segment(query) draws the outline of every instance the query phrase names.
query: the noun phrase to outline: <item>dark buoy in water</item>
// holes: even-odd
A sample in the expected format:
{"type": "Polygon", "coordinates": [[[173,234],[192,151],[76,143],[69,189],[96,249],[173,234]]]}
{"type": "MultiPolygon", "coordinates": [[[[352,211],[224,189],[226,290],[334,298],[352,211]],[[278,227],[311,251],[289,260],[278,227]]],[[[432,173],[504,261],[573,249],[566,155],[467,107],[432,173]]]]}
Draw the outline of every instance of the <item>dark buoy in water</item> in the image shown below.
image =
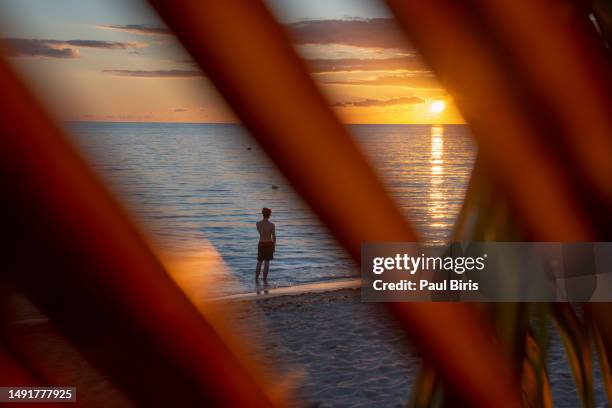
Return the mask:
{"type": "Polygon", "coordinates": [[[273,185],[271,186],[273,190],[277,190],[279,187],[277,185],[273,185]]]}
{"type": "Polygon", "coordinates": [[[247,147],[248,152],[249,151],[253,149],[251,147],[247,147]]]}

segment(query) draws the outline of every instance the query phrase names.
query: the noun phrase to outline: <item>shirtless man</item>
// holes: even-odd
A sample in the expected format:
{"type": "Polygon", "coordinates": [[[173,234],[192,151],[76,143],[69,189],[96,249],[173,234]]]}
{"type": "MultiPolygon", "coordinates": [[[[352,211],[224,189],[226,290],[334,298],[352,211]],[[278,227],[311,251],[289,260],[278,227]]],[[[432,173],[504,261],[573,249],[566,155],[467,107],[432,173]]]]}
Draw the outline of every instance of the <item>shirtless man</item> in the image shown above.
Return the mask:
{"type": "Polygon", "coordinates": [[[275,226],[272,222],[269,221],[272,211],[268,208],[263,208],[262,211],[263,219],[257,222],[256,226],[260,236],[258,247],[258,251],[255,281],[258,281],[262,264],[264,265],[263,274],[263,280],[266,284],[269,267],[269,261],[273,259],[276,241],[275,226]]]}

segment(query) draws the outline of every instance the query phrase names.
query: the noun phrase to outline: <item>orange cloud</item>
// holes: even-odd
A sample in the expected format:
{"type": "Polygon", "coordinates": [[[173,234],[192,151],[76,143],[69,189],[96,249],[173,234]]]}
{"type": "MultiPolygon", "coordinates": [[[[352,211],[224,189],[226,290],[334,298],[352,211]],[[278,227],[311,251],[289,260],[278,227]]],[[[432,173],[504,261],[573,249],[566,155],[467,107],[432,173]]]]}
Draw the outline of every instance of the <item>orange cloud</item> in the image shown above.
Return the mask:
{"type": "Polygon", "coordinates": [[[419,97],[415,96],[409,96],[407,97],[400,97],[388,99],[368,99],[357,101],[337,102],[331,105],[334,107],[379,107],[383,106],[404,105],[413,105],[420,104],[425,102],[425,100],[419,97]]]}
{"type": "Polygon", "coordinates": [[[287,26],[295,44],[301,45],[310,44],[340,44],[360,47],[405,49],[411,47],[392,19],[382,18],[374,19],[334,20],[311,20],[287,24],[287,26]]]}
{"type": "Polygon", "coordinates": [[[361,59],[357,58],[335,59],[309,59],[305,60],[311,72],[315,73],[336,72],[367,71],[407,70],[426,70],[425,65],[419,57],[407,56],[405,57],[400,57],[377,59],[361,59]]]}
{"type": "Polygon", "coordinates": [[[399,75],[390,75],[378,76],[370,78],[322,81],[323,84],[368,86],[391,86],[415,89],[426,89],[430,90],[439,89],[444,89],[435,77],[431,71],[414,71],[399,75]]]}

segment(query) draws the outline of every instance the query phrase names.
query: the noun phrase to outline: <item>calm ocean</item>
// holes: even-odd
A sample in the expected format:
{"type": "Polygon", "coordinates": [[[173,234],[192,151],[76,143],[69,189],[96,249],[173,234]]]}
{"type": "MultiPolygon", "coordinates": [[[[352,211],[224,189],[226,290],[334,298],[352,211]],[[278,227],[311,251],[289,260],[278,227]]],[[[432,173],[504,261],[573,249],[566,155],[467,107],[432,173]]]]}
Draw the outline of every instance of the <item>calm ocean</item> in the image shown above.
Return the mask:
{"type": "MultiPolygon", "coordinates": [[[[233,279],[218,278],[212,296],[252,290],[258,236],[255,226],[263,206],[273,208],[272,220],[277,226],[278,243],[270,274],[271,283],[275,286],[288,286],[302,283],[356,276],[356,268],[241,125],[231,124],[94,123],[73,123],[69,126],[76,141],[124,203],[149,231],[156,242],[177,257],[197,257],[202,248],[212,243],[230,269],[233,279]]],[[[461,205],[472,166],[475,152],[467,126],[393,125],[353,125],[350,129],[400,206],[410,218],[423,239],[430,241],[443,241],[448,236],[461,205]]]]}
{"type": "MultiPolygon", "coordinates": [[[[272,207],[279,240],[270,275],[272,286],[284,286],[356,276],[356,268],[304,204],[241,125],[228,124],[90,123],[71,123],[69,127],[81,149],[157,244],[175,257],[195,260],[192,265],[207,265],[196,261],[210,253],[212,244],[228,267],[230,279],[225,272],[213,278],[215,285],[203,285],[202,294],[213,296],[252,290],[258,234],[254,228],[262,206],[272,207]]],[[[391,125],[356,125],[349,127],[400,206],[424,239],[431,242],[445,240],[449,235],[461,205],[475,155],[467,126],[391,125]]],[[[552,330],[551,345],[548,353],[550,378],[556,407],[580,406],[564,349],[556,332],[552,330]]],[[[596,406],[605,406],[605,395],[598,365],[595,362],[596,406]]],[[[215,274],[215,269],[197,267],[189,272],[197,286],[204,274],[215,274]]],[[[408,384],[399,388],[399,399],[403,400],[408,384]]],[[[320,362],[327,370],[328,362],[320,362]]]]}

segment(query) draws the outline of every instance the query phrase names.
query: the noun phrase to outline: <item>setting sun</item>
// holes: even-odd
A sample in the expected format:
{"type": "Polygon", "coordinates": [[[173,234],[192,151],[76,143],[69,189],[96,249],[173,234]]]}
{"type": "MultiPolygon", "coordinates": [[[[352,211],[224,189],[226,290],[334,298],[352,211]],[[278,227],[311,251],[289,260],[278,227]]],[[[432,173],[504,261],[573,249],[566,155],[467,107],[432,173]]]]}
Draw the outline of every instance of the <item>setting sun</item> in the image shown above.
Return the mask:
{"type": "Polygon", "coordinates": [[[437,101],[433,101],[430,105],[430,111],[433,113],[440,113],[444,110],[446,106],[445,102],[440,100],[435,100],[437,101]]]}

